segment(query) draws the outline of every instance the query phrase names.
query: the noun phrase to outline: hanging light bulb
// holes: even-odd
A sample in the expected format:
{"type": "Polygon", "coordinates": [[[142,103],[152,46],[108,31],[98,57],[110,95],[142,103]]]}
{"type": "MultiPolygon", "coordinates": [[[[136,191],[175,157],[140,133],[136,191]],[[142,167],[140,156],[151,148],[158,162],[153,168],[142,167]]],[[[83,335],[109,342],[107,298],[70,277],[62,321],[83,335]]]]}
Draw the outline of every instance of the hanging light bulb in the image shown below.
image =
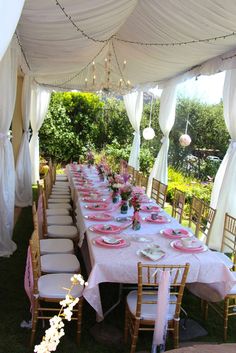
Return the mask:
{"type": "Polygon", "coordinates": [[[153,128],[151,126],[152,111],[153,101],[153,96],[152,96],[150,112],[149,125],[148,127],[143,130],[143,138],[146,140],[152,140],[155,136],[155,132],[153,128]]]}

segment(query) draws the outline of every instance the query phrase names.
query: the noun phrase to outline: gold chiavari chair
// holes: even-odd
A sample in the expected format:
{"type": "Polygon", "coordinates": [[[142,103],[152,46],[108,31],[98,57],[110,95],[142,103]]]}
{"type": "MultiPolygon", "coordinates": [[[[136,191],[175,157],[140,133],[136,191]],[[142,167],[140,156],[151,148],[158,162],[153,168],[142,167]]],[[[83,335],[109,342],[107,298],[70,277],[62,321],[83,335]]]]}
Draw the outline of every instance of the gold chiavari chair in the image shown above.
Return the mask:
{"type": "Polygon", "coordinates": [[[200,227],[201,223],[201,219],[204,205],[204,202],[198,198],[194,196],[193,197],[190,205],[189,220],[188,226],[193,229],[195,236],[198,237],[199,235],[200,227]]]}
{"type": "Polygon", "coordinates": [[[172,217],[176,218],[179,222],[180,223],[182,223],[182,219],[184,211],[185,199],[185,193],[182,191],[176,188],[175,187],[173,200],[172,207],[172,217]]]}
{"type": "MultiPolygon", "coordinates": [[[[42,275],[41,271],[39,247],[37,245],[37,240],[36,231],[35,229],[30,240],[30,249],[33,273],[33,282],[34,280],[33,290],[32,327],[30,345],[32,346],[34,342],[37,324],[38,320],[42,320],[49,319],[60,311],[60,307],[56,308],[52,303],[58,303],[65,298],[66,292],[64,288],[71,288],[71,274],[65,273],[50,274],[42,275]],[[50,316],[49,313],[53,313],[50,316]]],[[[77,320],[77,343],[80,344],[82,315],[82,308],[83,300],[82,295],[83,287],[78,284],[73,289],[71,293],[73,297],[79,297],[79,301],[73,311],[73,315],[72,320],[77,320]]]]}
{"type": "Polygon", "coordinates": [[[127,171],[129,175],[131,175],[133,181],[134,174],[134,170],[135,171],[134,167],[133,167],[129,165],[127,167],[127,171]]]}
{"type": "Polygon", "coordinates": [[[139,261],[138,266],[138,290],[132,291],[129,293],[126,299],[125,328],[125,342],[127,342],[129,332],[130,333],[131,339],[131,348],[130,353],[134,353],[135,352],[139,331],[150,331],[154,329],[157,300],[158,280],[159,278],[158,271],[170,271],[171,275],[170,296],[168,319],[168,331],[173,334],[174,344],[174,348],[178,348],[179,340],[179,319],[183,294],[187,276],[189,269],[189,264],[183,265],[155,265],[143,264],[139,261]]]}
{"type": "Polygon", "coordinates": [[[214,219],[216,214],[216,210],[211,207],[210,206],[210,205],[204,202],[203,204],[202,213],[200,220],[199,235],[198,234],[199,239],[205,242],[207,246],[209,243],[210,238],[211,234],[211,231],[214,219]]]}
{"type": "Polygon", "coordinates": [[[166,185],[163,183],[154,178],[153,177],[151,193],[151,198],[155,200],[157,204],[164,208],[167,194],[167,185],[166,185]]]}
{"type": "MultiPolygon", "coordinates": [[[[225,341],[227,340],[228,322],[230,317],[236,317],[236,285],[234,285],[224,299],[224,304],[222,308],[222,303],[213,303],[209,301],[205,303],[205,309],[204,307],[205,315],[205,319],[207,319],[208,313],[208,306],[214,309],[214,310],[223,320],[224,329],[223,330],[223,336],[225,341]]],[[[236,218],[231,216],[226,213],[225,215],[223,232],[223,236],[221,246],[221,251],[224,252],[230,253],[233,261],[232,263],[233,267],[232,268],[234,276],[236,280],[236,218]]],[[[218,293],[218,288],[217,284],[215,285],[214,284],[206,286],[209,294],[212,290],[212,296],[218,293]]]]}
{"type": "Polygon", "coordinates": [[[138,181],[139,175],[139,171],[138,171],[134,169],[133,176],[133,180],[132,181],[133,185],[138,186],[138,185],[139,179],[138,181]]]}

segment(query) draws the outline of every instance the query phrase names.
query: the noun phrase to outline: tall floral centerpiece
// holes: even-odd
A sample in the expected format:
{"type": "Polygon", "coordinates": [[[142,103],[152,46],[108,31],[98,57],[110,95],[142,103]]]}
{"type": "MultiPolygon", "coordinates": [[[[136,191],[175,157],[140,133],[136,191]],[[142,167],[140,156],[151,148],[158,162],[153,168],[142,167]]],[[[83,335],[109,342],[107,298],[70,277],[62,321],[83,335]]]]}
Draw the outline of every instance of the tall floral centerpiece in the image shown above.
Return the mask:
{"type": "Polygon", "coordinates": [[[105,168],[103,163],[99,163],[101,164],[98,164],[96,168],[97,168],[98,174],[100,181],[104,181],[105,179],[105,168]]]}
{"type": "Polygon", "coordinates": [[[94,156],[92,152],[91,151],[90,149],[87,153],[86,157],[87,159],[88,166],[90,169],[91,165],[95,164],[94,163],[94,156]]]}
{"type": "Polygon", "coordinates": [[[122,214],[127,214],[128,210],[128,201],[132,193],[132,185],[128,183],[124,184],[120,189],[120,195],[122,200],[121,205],[121,209],[120,209],[122,214]]]}
{"type": "Polygon", "coordinates": [[[132,219],[132,229],[135,230],[139,230],[141,227],[141,218],[139,213],[140,209],[140,194],[135,192],[130,200],[130,205],[132,205],[134,209],[134,211],[132,219]]]}

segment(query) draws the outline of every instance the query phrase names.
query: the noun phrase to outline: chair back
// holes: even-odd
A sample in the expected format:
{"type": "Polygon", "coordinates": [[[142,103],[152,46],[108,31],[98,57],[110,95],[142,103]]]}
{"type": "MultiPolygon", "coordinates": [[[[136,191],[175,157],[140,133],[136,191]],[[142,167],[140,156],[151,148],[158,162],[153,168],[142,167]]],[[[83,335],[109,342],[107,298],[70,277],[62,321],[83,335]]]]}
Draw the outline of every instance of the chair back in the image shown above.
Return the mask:
{"type": "Polygon", "coordinates": [[[232,252],[234,267],[234,272],[236,269],[236,218],[232,217],[227,212],[225,215],[224,224],[223,235],[221,247],[221,251],[228,252],[232,252]]]}
{"type": "Polygon", "coordinates": [[[44,187],[46,199],[47,201],[51,193],[52,188],[51,177],[50,172],[48,172],[44,178],[43,180],[44,182],[44,187]]]}
{"type": "Polygon", "coordinates": [[[194,196],[193,195],[192,201],[190,206],[189,221],[188,226],[191,227],[194,225],[195,228],[194,231],[195,236],[198,237],[200,229],[201,224],[201,220],[204,204],[204,202],[200,199],[194,196]]]}
{"type": "Polygon", "coordinates": [[[144,175],[141,173],[139,174],[141,174],[140,179],[140,184],[141,188],[143,188],[146,193],[147,191],[148,177],[144,175]]]}
{"type": "Polygon", "coordinates": [[[134,174],[134,170],[135,170],[132,166],[128,165],[127,167],[127,171],[129,175],[130,174],[132,178],[133,181],[134,174]]]}
{"type": "Polygon", "coordinates": [[[204,202],[203,204],[202,215],[200,220],[199,237],[202,241],[203,240],[208,246],[211,234],[211,231],[214,219],[216,214],[216,210],[211,207],[210,206],[210,205],[204,202]]]}
{"type": "Polygon", "coordinates": [[[175,187],[174,194],[174,195],[172,207],[172,217],[176,218],[179,222],[180,223],[182,223],[183,213],[184,213],[185,197],[185,193],[182,191],[176,188],[175,187]]]}
{"type": "Polygon", "coordinates": [[[38,292],[38,279],[41,275],[40,255],[39,241],[38,237],[37,230],[34,230],[30,240],[29,242],[30,244],[30,249],[32,265],[33,272],[34,286],[34,294],[37,294],[38,292]]]}
{"type": "Polygon", "coordinates": [[[159,283],[160,271],[170,271],[171,278],[170,289],[170,304],[175,304],[175,310],[174,319],[177,320],[179,319],[183,294],[189,268],[189,264],[181,265],[156,265],[144,264],[140,262],[138,264],[138,291],[136,311],[136,317],[141,317],[142,304],[154,304],[158,301],[152,299],[155,294],[157,299],[157,294],[159,283]],[[148,296],[150,296],[150,300],[148,300],[148,296]]]}
{"type": "Polygon", "coordinates": [[[153,177],[151,193],[151,198],[155,200],[157,204],[164,208],[167,194],[167,185],[166,185],[158,180],[154,178],[153,177]]]}
{"type": "Polygon", "coordinates": [[[138,171],[134,169],[133,176],[133,180],[132,181],[133,185],[138,186],[139,171],[138,171]]]}

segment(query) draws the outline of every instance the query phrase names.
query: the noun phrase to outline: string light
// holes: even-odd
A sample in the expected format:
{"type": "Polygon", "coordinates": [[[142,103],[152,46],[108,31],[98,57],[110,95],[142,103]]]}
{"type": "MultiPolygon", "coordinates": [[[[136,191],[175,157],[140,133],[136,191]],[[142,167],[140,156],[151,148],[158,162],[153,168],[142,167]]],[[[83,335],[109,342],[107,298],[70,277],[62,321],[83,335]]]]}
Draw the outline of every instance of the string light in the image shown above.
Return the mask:
{"type": "Polygon", "coordinates": [[[100,40],[102,39],[97,39],[89,35],[83,30],[73,21],[71,17],[66,11],[64,7],[60,4],[58,0],[54,0],[64,14],[75,28],[78,31],[85,37],[90,40],[97,42],[104,43],[109,41],[112,39],[114,39],[121,42],[128,43],[141,46],[151,46],[164,47],[177,46],[181,46],[198,43],[204,43],[218,40],[222,39],[226,40],[225,39],[236,35],[236,31],[218,36],[216,36],[200,39],[195,39],[187,41],[175,42],[167,42],[163,43],[155,42],[151,42],[137,41],[121,38],[120,38],[115,34],[106,39],[100,40]]]}

